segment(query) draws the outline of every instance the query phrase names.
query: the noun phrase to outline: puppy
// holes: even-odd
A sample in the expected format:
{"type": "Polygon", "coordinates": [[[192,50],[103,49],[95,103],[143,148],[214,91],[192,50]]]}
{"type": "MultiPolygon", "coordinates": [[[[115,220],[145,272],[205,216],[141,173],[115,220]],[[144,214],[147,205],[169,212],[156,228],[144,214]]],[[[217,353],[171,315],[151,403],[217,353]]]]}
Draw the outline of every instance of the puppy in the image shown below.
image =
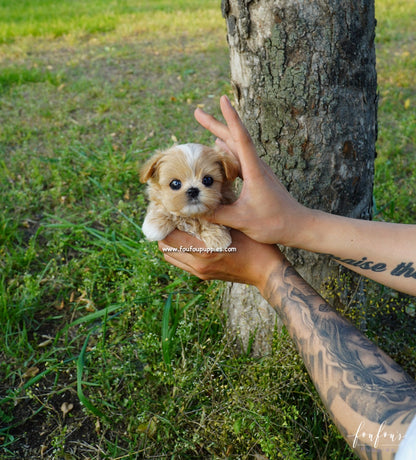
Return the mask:
{"type": "Polygon", "coordinates": [[[204,219],[204,215],[212,211],[219,205],[232,203],[235,199],[232,184],[238,174],[239,169],[237,161],[232,155],[213,148],[198,144],[189,143],[172,147],[165,151],[157,153],[148,160],[141,169],[140,176],[141,182],[148,184],[147,194],[150,202],[142,228],[144,234],[149,241],[158,241],[163,239],[176,228],[195,236],[204,242],[207,248],[227,248],[231,242],[230,230],[223,226],[211,223],[204,219]]]}

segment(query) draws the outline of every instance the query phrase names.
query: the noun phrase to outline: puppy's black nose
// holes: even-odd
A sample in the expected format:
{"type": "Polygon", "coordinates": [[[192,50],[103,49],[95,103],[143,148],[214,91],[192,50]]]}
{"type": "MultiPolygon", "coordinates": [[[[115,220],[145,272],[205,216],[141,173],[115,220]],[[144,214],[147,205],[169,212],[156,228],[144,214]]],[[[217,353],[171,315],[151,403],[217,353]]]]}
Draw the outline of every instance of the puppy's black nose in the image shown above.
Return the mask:
{"type": "Polygon", "coordinates": [[[191,198],[194,199],[198,197],[200,191],[199,189],[195,187],[190,187],[186,192],[186,193],[190,199],[191,198]]]}

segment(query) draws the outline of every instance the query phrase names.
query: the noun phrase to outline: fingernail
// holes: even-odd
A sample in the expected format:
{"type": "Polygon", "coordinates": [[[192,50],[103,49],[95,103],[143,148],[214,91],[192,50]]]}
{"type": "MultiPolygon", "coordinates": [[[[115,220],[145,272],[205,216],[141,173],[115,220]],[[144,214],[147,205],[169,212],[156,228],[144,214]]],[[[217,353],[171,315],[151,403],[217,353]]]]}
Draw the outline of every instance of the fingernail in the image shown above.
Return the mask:
{"type": "Polygon", "coordinates": [[[231,109],[235,111],[235,109],[232,103],[228,97],[227,95],[223,95],[224,98],[226,102],[231,109]]]}

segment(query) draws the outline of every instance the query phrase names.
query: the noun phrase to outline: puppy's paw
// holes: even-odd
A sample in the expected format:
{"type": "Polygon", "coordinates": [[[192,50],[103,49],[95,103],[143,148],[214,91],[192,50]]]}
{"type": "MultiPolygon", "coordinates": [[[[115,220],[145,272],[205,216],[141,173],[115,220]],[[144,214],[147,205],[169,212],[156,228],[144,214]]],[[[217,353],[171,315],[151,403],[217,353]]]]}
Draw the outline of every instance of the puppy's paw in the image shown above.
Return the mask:
{"type": "Polygon", "coordinates": [[[213,224],[202,231],[200,236],[202,240],[205,244],[207,248],[218,249],[224,249],[228,248],[232,241],[229,229],[226,227],[219,225],[213,224]]]}
{"type": "Polygon", "coordinates": [[[159,241],[164,239],[174,228],[170,222],[164,221],[159,221],[148,216],[147,215],[143,223],[142,230],[145,236],[148,241],[159,241]]]}

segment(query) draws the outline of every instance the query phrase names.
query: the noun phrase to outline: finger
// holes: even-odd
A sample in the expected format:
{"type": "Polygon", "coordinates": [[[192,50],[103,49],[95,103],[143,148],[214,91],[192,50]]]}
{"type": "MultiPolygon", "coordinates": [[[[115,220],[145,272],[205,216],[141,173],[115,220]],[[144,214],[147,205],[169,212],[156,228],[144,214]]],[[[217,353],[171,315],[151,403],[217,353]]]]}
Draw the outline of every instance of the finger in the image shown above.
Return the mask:
{"type": "Polygon", "coordinates": [[[190,271],[191,264],[192,260],[192,254],[182,250],[182,247],[176,248],[164,243],[162,240],[158,244],[159,248],[163,253],[165,260],[170,263],[180,268],[190,271]]]}
{"type": "MultiPolygon", "coordinates": [[[[244,177],[251,172],[259,168],[260,160],[256,152],[256,149],[248,132],[241,120],[236,110],[235,110],[227,96],[221,96],[220,103],[222,113],[226,122],[234,145],[238,146],[239,148],[233,149],[238,155],[242,168],[243,175],[244,177]]],[[[230,145],[230,141],[219,136],[229,145],[230,145]]]]}
{"type": "Polygon", "coordinates": [[[183,232],[175,230],[163,240],[158,242],[159,247],[162,251],[165,259],[167,262],[204,280],[213,279],[207,274],[201,273],[198,269],[199,266],[198,259],[204,260],[213,256],[210,254],[203,253],[194,254],[193,252],[196,248],[196,252],[200,248],[205,248],[205,245],[199,240],[183,232]]]}
{"type": "Polygon", "coordinates": [[[208,221],[218,224],[223,225],[227,227],[236,229],[240,229],[240,217],[236,203],[229,205],[220,205],[214,210],[206,217],[208,221]]]}
{"type": "Polygon", "coordinates": [[[175,266],[192,274],[193,275],[198,276],[196,271],[193,268],[193,267],[181,259],[178,259],[174,257],[169,253],[164,253],[164,255],[165,261],[175,266]]]}
{"type": "Polygon", "coordinates": [[[237,157],[236,156],[229,146],[223,140],[219,138],[217,138],[215,142],[216,144],[220,149],[225,151],[231,154],[235,157],[237,157]]]}
{"type": "Polygon", "coordinates": [[[233,153],[235,152],[230,148],[228,144],[227,144],[223,141],[221,139],[217,138],[215,142],[215,143],[219,149],[225,152],[226,152],[235,158],[238,163],[238,177],[243,178],[241,164],[237,153],[233,153]]]}
{"type": "Polygon", "coordinates": [[[205,246],[203,242],[197,238],[185,232],[175,229],[163,240],[159,243],[163,243],[168,246],[172,248],[178,248],[176,249],[185,248],[204,248],[205,246]]]}
{"type": "Polygon", "coordinates": [[[197,108],[194,113],[196,120],[205,128],[211,132],[215,136],[224,140],[230,137],[228,127],[219,121],[214,117],[212,115],[208,114],[201,109],[197,108]]]}
{"type": "Polygon", "coordinates": [[[242,121],[238,113],[227,96],[223,95],[220,99],[220,108],[231,134],[237,139],[242,138],[250,138],[249,134],[242,121]]]}

